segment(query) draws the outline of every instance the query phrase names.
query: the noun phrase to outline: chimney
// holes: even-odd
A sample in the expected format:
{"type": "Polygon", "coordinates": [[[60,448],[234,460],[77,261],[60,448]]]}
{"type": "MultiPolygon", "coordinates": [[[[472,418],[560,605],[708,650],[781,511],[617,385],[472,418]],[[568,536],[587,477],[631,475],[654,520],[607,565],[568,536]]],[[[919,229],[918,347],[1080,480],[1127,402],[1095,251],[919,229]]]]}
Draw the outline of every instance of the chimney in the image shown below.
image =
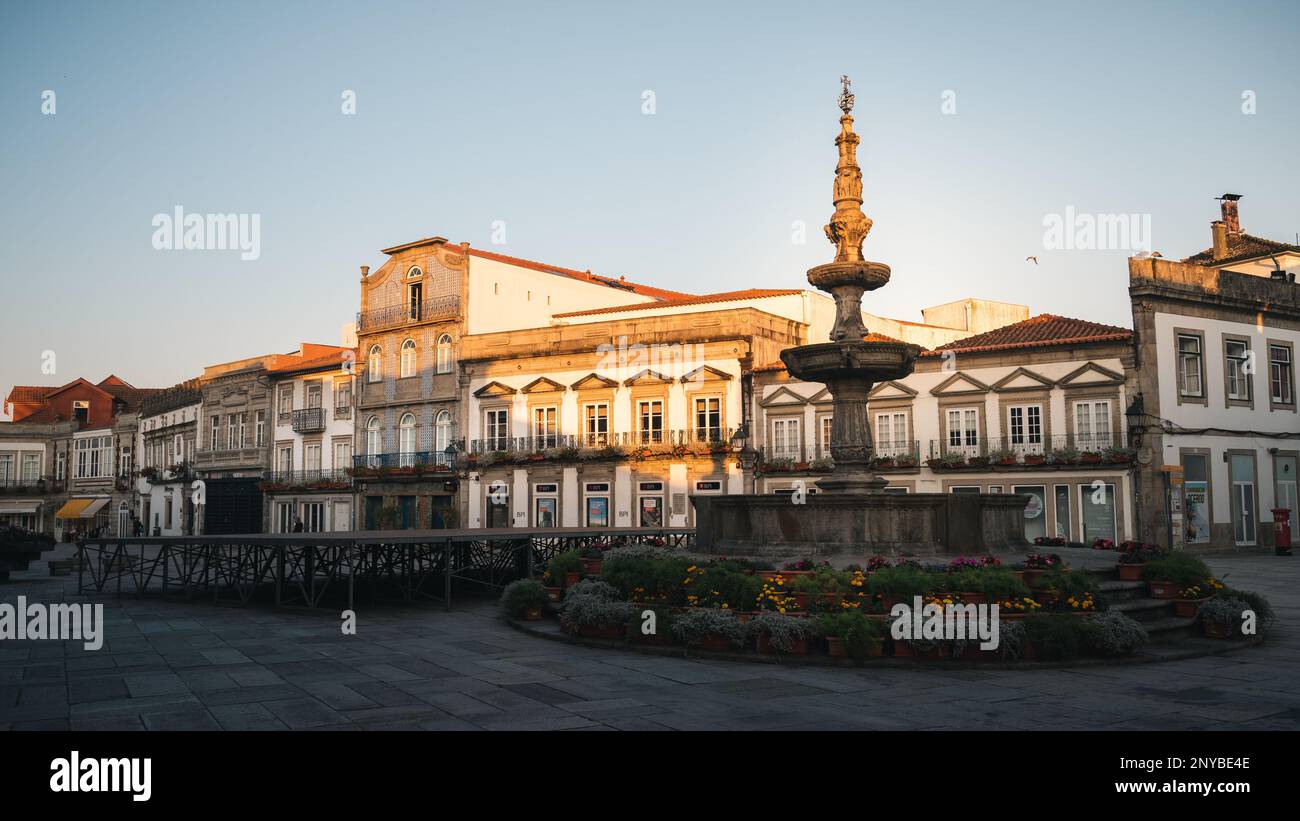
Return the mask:
{"type": "Polygon", "coordinates": [[[1221,205],[1221,216],[1229,235],[1241,235],[1241,230],[1238,212],[1238,201],[1242,195],[1232,194],[1224,194],[1219,198],[1221,205]]]}
{"type": "Polygon", "coordinates": [[[1212,234],[1213,240],[1212,249],[1213,259],[1217,261],[1228,256],[1228,233],[1226,223],[1222,220],[1217,220],[1212,223],[1212,234]]]}

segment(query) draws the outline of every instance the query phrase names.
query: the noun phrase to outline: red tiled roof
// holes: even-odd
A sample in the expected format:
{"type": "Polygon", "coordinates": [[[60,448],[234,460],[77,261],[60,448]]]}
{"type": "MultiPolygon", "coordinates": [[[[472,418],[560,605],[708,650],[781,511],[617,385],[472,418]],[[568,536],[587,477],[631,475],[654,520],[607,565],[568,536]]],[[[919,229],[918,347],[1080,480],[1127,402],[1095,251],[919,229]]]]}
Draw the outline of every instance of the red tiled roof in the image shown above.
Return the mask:
{"type": "Polygon", "coordinates": [[[30,403],[43,401],[47,393],[53,390],[58,386],[42,386],[14,385],[5,401],[11,403],[30,403]]]}
{"type": "Polygon", "coordinates": [[[940,357],[944,351],[971,352],[1040,347],[1110,341],[1129,341],[1132,337],[1132,331],[1123,328],[1049,314],[1042,314],[1026,320],[952,342],[922,353],[926,357],[940,357]]]}
{"type": "Polygon", "coordinates": [[[1243,233],[1228,233],[1227,238],[1227,254],[1221,259],[1215,259],[1213,246],[1182,260],[1186,263],[1205,265],[1217,265],[1261,257],[1276,253],[1289,251],[1300,252],[1300,246],[1262,238],[1243,233]]]}
{"type": "Polygon", "coordinates": [[[586,282],[604,285],[660,300],[676,299],[691,296],[684,293],[638,284],[622,278],[602,277],[591,273],[521,258],[486,251],[470,247],[466,249],[469,255],[548,273],[553,273],[586,282]]]}
{"type": "Polygon", "coordinates": [[[706,304],[801,294],[801,289],[745,289],[736,291],[668,299],[655,302],[641,303],[577,311],[573,311],[554,314],[555,317],[564,317],[616,313],[628,311],[651,310],[700,304],[706,304]]]}
{"type": "Polygon", "coordinates": [[[301,354],[297,353],[276,355],[273,362],[266,369],[269,374],[283,375],[341,367],[344,361],[344,353],[349,351],[353,354],[352,361],[356,361],[357,349],[351,348],[304,343],[301,354]]]}

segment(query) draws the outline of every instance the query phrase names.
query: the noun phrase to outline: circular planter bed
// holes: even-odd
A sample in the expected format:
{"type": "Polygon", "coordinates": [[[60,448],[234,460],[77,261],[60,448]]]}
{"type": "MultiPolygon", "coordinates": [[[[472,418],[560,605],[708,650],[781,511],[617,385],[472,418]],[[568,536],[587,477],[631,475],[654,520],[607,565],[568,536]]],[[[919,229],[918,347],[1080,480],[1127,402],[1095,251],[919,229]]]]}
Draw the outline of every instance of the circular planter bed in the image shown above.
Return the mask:
{"type": "Polygon", "coordinates": [[[1229,639],[1229,626],[1225,623],[1207,620],[1202,622],[1204,637],[1214,639],[1229,639]]]}
{"type": "Polygon", "coordinates": [[[578,635],[585,638],[608,639],[612,640],[625,638],[625,628],[621,625],[583,625],[578,628],[578,635]]]}
{"type": "Polygon", "coordinates": [[[1179,618],[1191,618],[1195,617],[1200,607],[1204,602],[1208,601],[1213,597],[1205,597],[1196,599],[1184,599],[1176,598],[1173,602],[1175,616],[1179,618]]]}
{"type": "Polygon", "coordinates": [[[1180,591],[1180,586],[1170,581],[1149,581],[1148,584],[1150,597],[1157,599],[1174,599],[1180,591]]]}

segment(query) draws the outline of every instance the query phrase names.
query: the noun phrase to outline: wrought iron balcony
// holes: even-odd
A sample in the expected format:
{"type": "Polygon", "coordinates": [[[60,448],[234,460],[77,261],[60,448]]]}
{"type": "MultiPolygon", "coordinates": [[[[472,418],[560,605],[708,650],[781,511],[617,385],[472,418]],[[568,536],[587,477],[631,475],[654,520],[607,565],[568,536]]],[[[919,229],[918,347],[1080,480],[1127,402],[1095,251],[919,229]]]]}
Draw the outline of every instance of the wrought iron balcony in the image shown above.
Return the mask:
{"type": "Polygon", "coordinates": [[[1100,434],[1064,434],[1048,436],[984,437],[966,437],[954,435],[945,440],[931,440],[929,457],[932,467],[954,467],[991,464],[1002,466],[1024,465],[1111,464],[1132,462],[1134,455],[1133,451],[1123,446],[1122,438],[1119,434],[1104,433],[1100,434]]]}
{"type": "Polygon", "coordinates": [[[40,477],[13,475],[6,476],[0,476],[0,495],[33,495],[47,493],[62,492],[66,481],[47,476],[40,477]]]}
{"type": "MultiPolygon", "coordinates": [[[[766,445],[758,449],[759,461],[765,472],[799,471],[804,470],[828,470],[834,467],[829,448],[820,443],[811,448],[801,442],[798,448],[774,448],[766,445]],[[810,460],[806,455],[810,450],[816,457],[810,460]]],[[[899,470],[918,470],[920,465],[920,441],[897,443],[873,444],[871,459],[873,469],[882,471],[899,470]]]]}
{"type": "Polygon", "coordinates": [[[371,332],[417,322],[457,318],[460,312],[460,295],[446,295],[426,299],[416,304],[402,303],[364,312],[357,312],[357,332],[371,332]]]}
{"type": "Polygon", "coordinates": [[[513,456],[536,456],[544,458],[580,458],[600,453],[614,455],[613,451],[623,451],[623,455],[636,456],[663,455],[686,451],[722,452],[730,450],[735,429],[709,428],[689,430],[666,430],[580,434],[548,434],[524,437],[493,437],[470,440],[469,454],[476,456],[495,454],[513,456]]]}
{"type": "Polygon", "coordinates": [[[454,467],[458,454],[452,455],[442,451],[381,453],[357,455],[353,457],[352,475],[357,478],[369,477],[382,478],[399,478],[405,476],[420,476],[448,472],[454,467]]]}
{"type": "Polygon", "coordinates": [[[262,489],[271,491],[284,489],[329,490],[350,489],[352,482],[350,470],[343,468],[293,471],[265,471],[262,489]]]}
{"type": "Polygon", "coordinates": [[[292,429],[296,432],[316,432],[324,430],[326,421],[324,408],[306,408],[292,411],[292,429]]]}

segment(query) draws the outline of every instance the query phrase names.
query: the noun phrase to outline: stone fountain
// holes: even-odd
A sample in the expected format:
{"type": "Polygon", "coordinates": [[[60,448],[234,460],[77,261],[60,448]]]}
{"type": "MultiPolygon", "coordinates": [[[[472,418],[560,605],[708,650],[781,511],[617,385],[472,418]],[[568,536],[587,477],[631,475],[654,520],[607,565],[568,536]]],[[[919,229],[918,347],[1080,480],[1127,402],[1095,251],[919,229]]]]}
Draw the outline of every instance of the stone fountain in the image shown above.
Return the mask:
{"type": "Polygon", "coordinates": [[[912,373],[920,347],[870,334],[863,322],[861,304],[863,293],[883,287],[890,279],[889,265],[864,259],[861,247],[873,223],[862,211],[862,178],[856,154],[860,138],[853,130],[852,102],[848,78],[842,78],[840,132],[835,141],[839,155],[834,186],[834,213],[824,231],[837,252],[833,261],[808,270],[808,283],[834,297],[837,314],[829,342],[784,349],[780,357],[791,375],[803,381],[824,383],[834,402],[830,449],[834,467],[831,474],[815,483],[821,492],[804,496],[746,495],[692,497],[696,512],[698,550],[728,555],[858,557],[872,554],[921,555],[1021,548],[1025,543],[1022,514],[1028,497],[1010,494],[883,493],[888,482],[871,470],[873,451],[867,399],[875,383],[903,378],[912,373]]]}

